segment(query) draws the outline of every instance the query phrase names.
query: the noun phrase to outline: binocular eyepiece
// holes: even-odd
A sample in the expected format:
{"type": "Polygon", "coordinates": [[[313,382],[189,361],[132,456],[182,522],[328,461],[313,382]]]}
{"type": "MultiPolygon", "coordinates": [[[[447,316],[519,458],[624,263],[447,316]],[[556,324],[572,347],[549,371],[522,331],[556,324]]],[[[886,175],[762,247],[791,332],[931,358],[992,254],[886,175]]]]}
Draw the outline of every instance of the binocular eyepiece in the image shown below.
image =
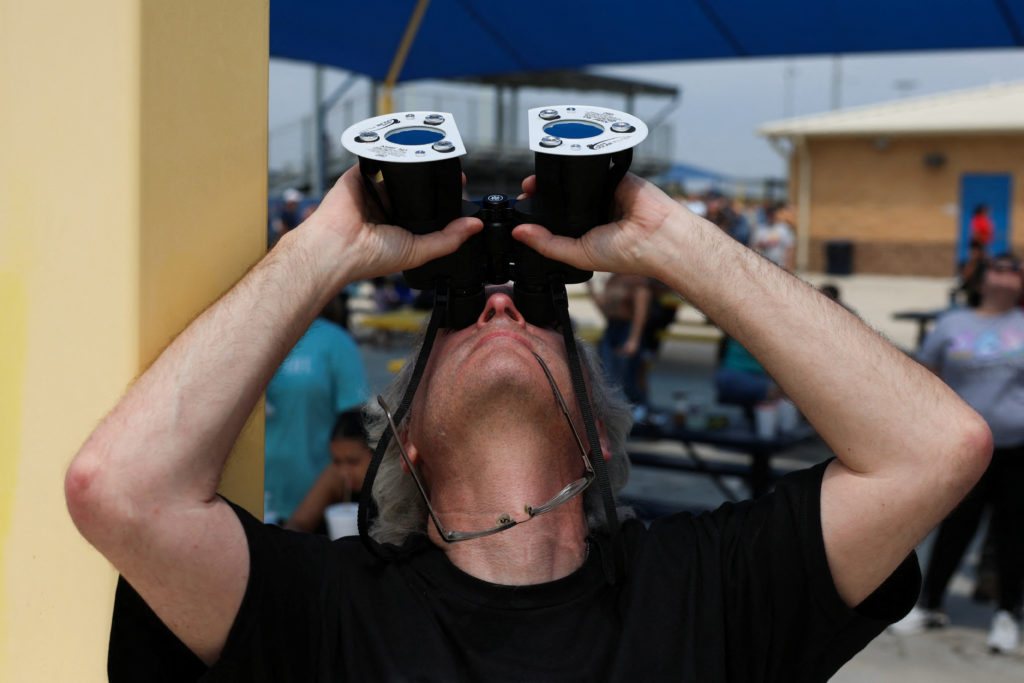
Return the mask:
{"type": "Polygon", "coordinates": [[[575,238],[608,221],[615,189],[632,162],[632,148],[647,136],[647,127],[641,120],[623,112],[599,107],[569,105],[529,109],[529,148],[535,152],[536,192],[521,201],[502,193],[487,194],[477,203],[462,200],[462,173],[459,157],[467,153],[451,113],[417,111],[389,114],[367,119],[347,128],[342,137],[343,146],[359,158],[360,171],[368,192],[390,222],[418,235],[440,230],[457,217],[472,216],[481,219],[485,227],[453,253],[403,273],[410,288],[435,290],[448,299],[440,326],[460,329],[474,322],[485,305],[484,285],[514,281],[513,296],[517,308],[532,325],[549,326],[555,321],[551,288],[588,280],[593,274],[547,258],[510,237],[516,224],[540,223],[554,234],[575,238]],[[387,194],[383,197],[378,178],[387,194]]]}

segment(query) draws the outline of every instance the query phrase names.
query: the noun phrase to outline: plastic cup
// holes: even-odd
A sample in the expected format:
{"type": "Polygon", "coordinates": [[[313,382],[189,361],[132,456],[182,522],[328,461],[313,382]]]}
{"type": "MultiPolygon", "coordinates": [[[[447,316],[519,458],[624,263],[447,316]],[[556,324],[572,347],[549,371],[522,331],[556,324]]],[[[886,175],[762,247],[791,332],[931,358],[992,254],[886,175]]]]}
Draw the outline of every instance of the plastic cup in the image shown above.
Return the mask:
{"type": "Polygon", "coordinates": [[[326,509],[325,516],[328,534],[332,540],[347,536],[353,536],[358,535],[358,503],[335,503],[326,509]]]}
{"type": "Polygon", "coordinates": [[[794,432],[798,428],[800,414],[795,404],[787,399],[783,399],[778,402],[778,426],[780,433],[787,434],[794,432]]]}
{"type": "Polygon", "coordinates": [[[779,424],[778,415],[778,409],[775,403],[762,403],[754,407],[755,419],[755,427],[757,438],[764,440],[772,440],[775,438],[779,424]]]}

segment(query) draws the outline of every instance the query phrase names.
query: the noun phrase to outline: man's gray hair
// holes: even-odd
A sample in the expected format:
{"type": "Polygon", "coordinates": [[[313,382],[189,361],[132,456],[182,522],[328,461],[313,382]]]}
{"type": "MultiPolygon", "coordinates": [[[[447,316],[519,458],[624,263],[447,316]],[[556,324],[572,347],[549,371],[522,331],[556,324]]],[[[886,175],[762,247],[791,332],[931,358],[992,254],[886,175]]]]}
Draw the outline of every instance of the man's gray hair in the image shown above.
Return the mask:
{"type": "MultiPolygon", "coordinates": [[[[378,517],[371,523],[370,534],[377,542],[401,545],[410,534],[426,532],[428,513],[411,476],[403,468],[396,440],[393,436],[378,469],[372,488],[372,494],[378,509],[378,517]]],[[[604,423],[611,453],[607,466],[607,472],[612,492],[616,493],[624,487],[629,475],[629,462],[625,445],[633,421],[631,409],[618,391],[611,388],[606,381],[595,353],[589,345],[577,338],[583,370],[587,377],[594,417],[604,423]]],[[[407,362],[381,395],[393,411],[397,409],[411,378],[416,358],[424,340],[421,333],[407,362]]],[[[372,447],[376,448],[377,443],[388,428],[385,415],[375,400],[370,400],[365,410],[366,425],[372,447]]],[[[584,504],[591,529],[601,528],[604,517],[599,487],[595,483],[584,493],[584,504]]],[[[404,429],[408,421],[408,413],[397,426],[400,431],[404,429]]],[[[581,437],[586,441],[583,425],[577,425],[581,437]]]]}

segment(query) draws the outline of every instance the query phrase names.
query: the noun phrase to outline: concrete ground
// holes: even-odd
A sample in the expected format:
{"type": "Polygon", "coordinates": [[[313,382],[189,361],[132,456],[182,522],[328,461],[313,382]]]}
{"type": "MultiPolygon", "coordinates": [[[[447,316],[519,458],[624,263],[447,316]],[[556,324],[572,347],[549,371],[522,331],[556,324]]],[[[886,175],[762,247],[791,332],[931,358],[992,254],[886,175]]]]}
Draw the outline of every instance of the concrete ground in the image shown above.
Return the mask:
{"type": "MultiPolygon", "coordinates": [[[[973,604],[969,597],[973,587],[973,560],[978,550],[974,547],[952,583],[946,606],[954,624],[947,628],[905,637],[884,632],[831,680],[841,683],[930,683],[980,681],[995,683],[1024,681],[1024,652],[1008,655],[991,655],[984,644],[992,612],[991,606],[973,604]]],[[[911,353],[916,346],[917,324],[892,319],[896,311],[941,309],[947,305],[952,279],[873,276],[830,277],[810,274],[804,278],[815,287],[829,281],[839,286],[843,300],[871,326],[897,346],[911,353]]],[[[714,402],[712,379],[715,363],[714,341],[675,340],[666,341],[649,380],[653,404],[669,405],[673,391],[686,390],[690,401],[714,402]]],[[[715,507],[725,498],[704,476],[635,467],[626,494],[685,507],[715,507]]],[[[390,362],[407,354],[407,340],[397,336],[392,347],[383,348],[365,344],[361,346],[367,364],[372,391],[378,391],[391,377],[390,362]]],[[[794,467],[806,466],[831,456],[829,449],[818,439],[791,450],[778,464],[794,467]]],[[[571,300],[572,315],[578,324],[600,326],[601,318],[587,298],[578,295],[571,300]]],[[[701,326],[702,316],[692,308],[684,308],[679,315],[680,326],[701,326]]],[[[723,483],[741,497],[746,495],[741,480],[726,478],[723,483]]],[[[708,449],[701,451],[705,458],[728,460],[737,455],[708,449]]],[[[930,538],[918,549],[922,565],[927,561],[930,538]]]]}

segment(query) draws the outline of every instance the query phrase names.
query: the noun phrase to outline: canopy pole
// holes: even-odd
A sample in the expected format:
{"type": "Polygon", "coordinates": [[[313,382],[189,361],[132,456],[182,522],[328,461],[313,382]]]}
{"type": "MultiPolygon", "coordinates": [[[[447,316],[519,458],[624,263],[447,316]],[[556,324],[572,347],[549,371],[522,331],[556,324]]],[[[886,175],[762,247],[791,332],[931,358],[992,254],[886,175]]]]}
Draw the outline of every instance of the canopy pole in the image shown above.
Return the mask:
{"type": "Polygon", "coordinates": [[[807,272],[809,265],[810,240],[811,184],[812,180],[811,165],[811,156],[807,139],[802,135],[797,137],[795,141],[798,154],[798,176],[799,188],[797,214],[797,243],[796,266],[798,272],[807,272]]]}
{"type": "Polygon", "coordinates": [[[378,100],[378,114],[391,113],[394,109],[393,90],[418,31],[423,17],[431,0],[418,0],[411,15],[403,36],[391,64],[378,100]]]}

